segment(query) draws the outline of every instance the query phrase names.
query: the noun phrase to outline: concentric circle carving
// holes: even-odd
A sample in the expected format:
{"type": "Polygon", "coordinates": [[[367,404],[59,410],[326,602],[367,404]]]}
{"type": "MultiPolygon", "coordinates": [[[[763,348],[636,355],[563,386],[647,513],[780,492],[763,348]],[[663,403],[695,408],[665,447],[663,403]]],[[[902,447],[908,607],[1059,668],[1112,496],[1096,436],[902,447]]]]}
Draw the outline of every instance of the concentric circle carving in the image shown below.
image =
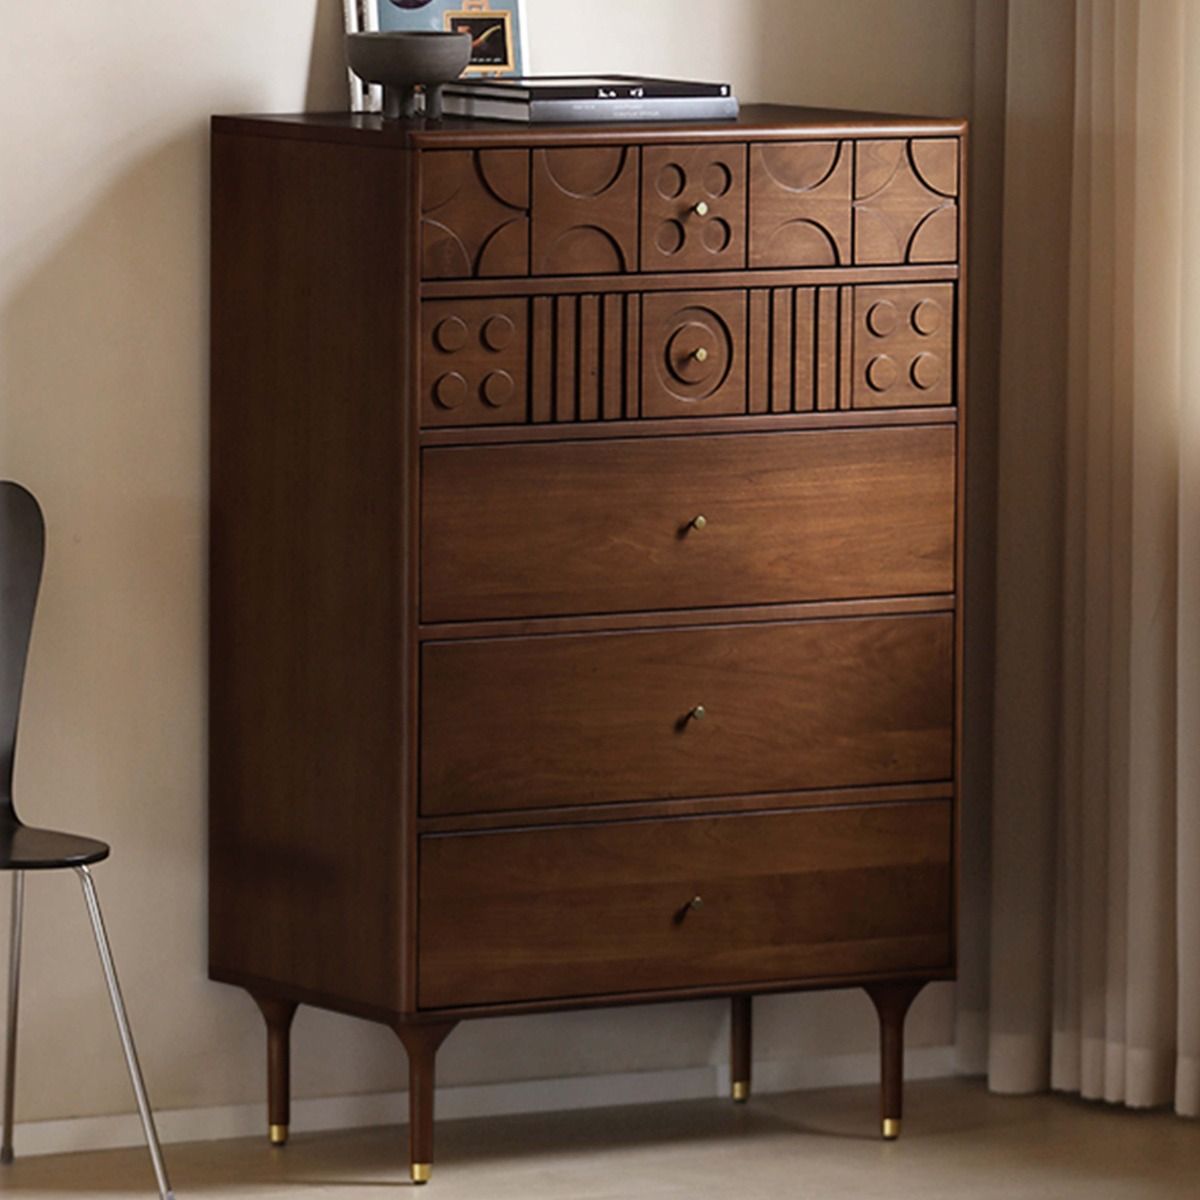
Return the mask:
{"type": "Polygon", "coordinates": [[[875,392],[884,392],[890,389],[896,382],[899,376],[899,370],[896,363],[890,356],[885,354],[876,356],[869,361],[866,370],[866,377],[869,385],[875,392]]]}
{"type": "Polygon", "coordinates": [[[489,318],[484,324],[481,335],[484,346],[491,351],[498,353],[508,348],[511,344],[515,335],[515,327],[513,322],[507,315],[498,314],[489,318]]]}
{"type": "Polygon", "coordinates": [[[889,301],[880,301],[871,306],[867,314],[867,324],[869,331],[878,337],[889,337],[895,330],[899,322],[899,314],[894,304],[889,301]]]}
{"type": "Polygon", "coordinates": [[[438,378],[434,385],[433,394],[435,402],[443,409],[450,410],[457,408],[463,404],[467,397],[468,389],[464,376],[458,372],[449,372],[438,378]]]}
{"type": "Polygon", "coordinates": [[[912,310],[911,321],[914,329],[923,336],[931,336],[941,329],[945,315],[941,307],[936,301],[927,299],[917,304],[912,310]]]}
{"type": "Polygon", "coordinates": [[[656,233],[655,244],[658,250],[665,255],[672,255],[676,253],[683,247],[686,237],[684,227],[679,221],[670,220],[662,223],[656,233]]]}
{"type": "Polygon", "coordinates": [[[674,163],[663,165],[656,179],[656,189],[664,199],[674,199],[682,193],[686,185],[686,176],[681,167],[674,163]]]}
{"type": "Polygon", "coordinates": [[[713,254],[723,253],[728,247],[732,239],[732,230],[728,223],[719,218],[714,218],[705,224],[702,235],[702,241],[706,249],[713,254]]]}
{"type": "Polygon", "coordinates": [[[499,408],[512,399],[515,391],[515,385],[512,376],[506,371],[501,370],[489,373],[484,379],[481,390],[483,398],[487,404],[494,408],[499,408]]]}
{"type": "Polygon", "coordinates": [[[701,400],[714,394],[724,383],[729,373],[733,356],[733,339],[729,328],[720,315],[710,309],[696,306],[681,310],[666,328],[667,337],[663,350],[663,381],[672,394],[683,400],[701,400]]]}
{"type": "Polygon", "coordinates": [[[725,195],[732,186],[733,179],[732,172],[725,164],[718,162],[711,162],[705,167],[702,179],[702,185],[704,189],[710,196],[717,197],[725,195]]]}
{"type": "Polygon", "coordinates": [[[927,390],[936,386],[942,378],[942,360],[936,355],[926,352],[918,355],[913,361],[910,368],[910,376],[914,385],[921,390],[927,390]]]}
{"type": "Polygon", "coordinates": [[[434,331],[434,340],[439,349],[447,353],[454,353],[464,348],[468,339],[468,327],[462,319],[456,316],[451,316],[445,318],[438,323],[434,331]]]}

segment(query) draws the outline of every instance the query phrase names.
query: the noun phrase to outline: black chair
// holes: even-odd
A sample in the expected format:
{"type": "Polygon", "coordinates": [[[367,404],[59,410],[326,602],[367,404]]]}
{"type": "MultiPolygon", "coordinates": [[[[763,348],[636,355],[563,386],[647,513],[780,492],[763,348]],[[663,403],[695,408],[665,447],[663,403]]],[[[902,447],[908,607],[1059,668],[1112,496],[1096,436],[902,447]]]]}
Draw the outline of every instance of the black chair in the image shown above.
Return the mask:
{"type": "Polygon", "coordinates": [[[149,1151],[162,1200],[173,1199],[89,866],[109,856],[110,847],[102,842],[70,834],[32,828],[22,824],[15,811],[12,784],[20,700],[31,631],[44,558],[44,522],[38,503],[26,489],[11,481],[0,481],[0,870],[13,873],[3,1136],[0,1163],[13,1162],[13,1122],[21,941],[25,871],[74,869],[81,883],[149,1151]]]}

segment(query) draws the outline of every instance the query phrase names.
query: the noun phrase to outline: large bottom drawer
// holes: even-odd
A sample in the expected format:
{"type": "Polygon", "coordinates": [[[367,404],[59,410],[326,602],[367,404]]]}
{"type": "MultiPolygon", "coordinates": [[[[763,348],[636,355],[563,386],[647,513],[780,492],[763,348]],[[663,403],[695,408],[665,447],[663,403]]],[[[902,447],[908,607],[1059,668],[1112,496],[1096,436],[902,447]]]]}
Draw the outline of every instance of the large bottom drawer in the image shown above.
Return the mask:
{"type": "Polygon", "coordinates": [[[420,845],[419,1004],[429,1008],[621,994],[677,988],[791,981],[945,967],[951,963],[952,804],[939,800],[790,812],[670,819],[482,833],[426,835],[420,845]]]}

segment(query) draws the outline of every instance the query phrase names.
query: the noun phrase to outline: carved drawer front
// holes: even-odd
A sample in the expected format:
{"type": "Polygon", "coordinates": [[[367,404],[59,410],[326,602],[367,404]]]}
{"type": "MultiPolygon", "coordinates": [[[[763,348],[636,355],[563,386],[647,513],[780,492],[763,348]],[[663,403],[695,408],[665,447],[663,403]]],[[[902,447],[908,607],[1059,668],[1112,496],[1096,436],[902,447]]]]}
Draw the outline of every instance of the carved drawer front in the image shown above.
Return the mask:
{"type": "Polygon", "coordinates": [[[524,422],[528,415],[527,348],[527,300],[509,298],[505,299],[425,301],[422,307],[422,348],[421,421],[424,426],[471,425],[524,422]]]}
{"type": "Polygon", "coordinates": [[[533,150],[533,222],[532,245],[533,274],[544,275],[624,274],[638,270],[638,152],[632,147],[544,148],[533,150]]]}
{"type": "Polygon", "coordinates": [[[615,440],[611,442],[429,448],[422,455],[422,617],[426,622],[635,611],[951,592],[954,585],[955,431],[947,426],[615,440]]]}
{"type": "Polygon", "coordinates": [[[746,149],[744,145],[648,146],[642,150],[642,210],[641,265],[642,271],[740,269],[746,266],[745,222],[746,218],[745,170],[746,149]]]}
{"type": "Polygon", "coordinates": [[[824,978],[948,966],[952,961],[952,807],[947,801],[602,824],[421,838],[418,1004],[427,1008],[526,1000],[607,995],[681,987],[824,978]]]}
{"type": "Polygon", "coordinates": [[[750,146],[749,169],[750,207],[749,263],[752,268],[776,268],[849,265],[851,261],[851,201],[853,166],[853,144],[834,140],[756,144],[750,146]]]}
{"type": "Polygon", "coordinates": [[[527,150],[431,150],[421,154],[421,273],[423,279],[522,276],[529,274],[529,162],[527,150]]]}
{"type": "Polygon", "coordinates": [[[422,809],[424,815],[944,780],[952,774],[953,620],[949,614],[592,635],[426,643],[422,659],[422,809]]]}
{"type": "Polygon", "coordinates": [[[855,289],[854,302],[852,403],[855,408],[950,405],[954,398],[954,296],[952,284],[861,286],[855,289]]]}
{"type": "Polygon", "coordinates": [[[958,253],[958,191],[959,143],[953,138],[866,140],[856,143],[854,219],[854,254],[856,264],[946,263],[956,260],[958,253]]]}
{"type": "Polygon", "coordinates": [[[651,293],[642,297],[642,417],[699,416],[742,413],[746,412],[746,292],[651,293]]]}

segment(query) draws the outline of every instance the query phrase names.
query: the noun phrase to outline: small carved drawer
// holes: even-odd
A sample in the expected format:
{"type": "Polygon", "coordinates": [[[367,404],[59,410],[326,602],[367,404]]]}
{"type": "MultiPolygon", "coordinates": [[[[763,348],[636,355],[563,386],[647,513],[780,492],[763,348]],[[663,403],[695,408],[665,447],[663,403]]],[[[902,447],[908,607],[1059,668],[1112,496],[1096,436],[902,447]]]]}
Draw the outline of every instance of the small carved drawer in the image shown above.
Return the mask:
{"type": "Polygon", "coordinates": [[[619,612],[942,593],[954,587],[955,431],[947,426],[614,440],[610,442],[428,448],[422,454],[421,612],[425,622],[619,612]]]}
{"type": "Polygon", "coordinates": [[[421,275],[423,279],[520,276],[529,274],[529,155],[524,149],[432,150],[421,154],[421,275]]]}
{"type": "Polygon", "coordinates": [[[600,146],[583,148],[541,148],[532,151],[533,207],[532,238],[532,270],[534,275],[580,275],[633,273],[638,270],[639,161],[637,148],[600,146]]]}
{"type": "Polygon", "coordinates": [[[952,771],[953,621],[948,613],[608,634],[435,642],[424,645],[422,663],[421,812],[426,815],[899,783],[948,780],[952,771]]]}
{"type": "Polygon", "coordinates": [[[423,426],[453,426],[524,422],[528,416],[527,349],[527,301],[523,299],[425,301],[422,308],[421,421],[423,426]]]}
{"type": "Polygon", "coordinates": [[[641,265],[643,271],[742,269],[746,266],[745,226],[746,216],[745,175],[746,147],[742,145],[647,146],[642,152],[642,212],[641,265]]]}
{"type": "Polygon", "coordinates": [[[420,840],[418,1004],[430,1008],[648,992],[680,986],[699,987],[941,968],[951,963],[952,818],[949,800],[452,835],[427,835],[420,840]]]}
{"type": "Polygon", "coordinates": [[[854,289],[854,314],[851,401],[854,408],[950,405],[954,398],[953,373],[954,296],[953,285],[924,283],[915,285],[860,286],[854,289]]]}
{"type": "Polygon", "coordinates": [[[694,293],[649,293],[642,298],[642,417],[703,416],[744,413],[746,409],[746,292],[740,291],[694,293]]]}

